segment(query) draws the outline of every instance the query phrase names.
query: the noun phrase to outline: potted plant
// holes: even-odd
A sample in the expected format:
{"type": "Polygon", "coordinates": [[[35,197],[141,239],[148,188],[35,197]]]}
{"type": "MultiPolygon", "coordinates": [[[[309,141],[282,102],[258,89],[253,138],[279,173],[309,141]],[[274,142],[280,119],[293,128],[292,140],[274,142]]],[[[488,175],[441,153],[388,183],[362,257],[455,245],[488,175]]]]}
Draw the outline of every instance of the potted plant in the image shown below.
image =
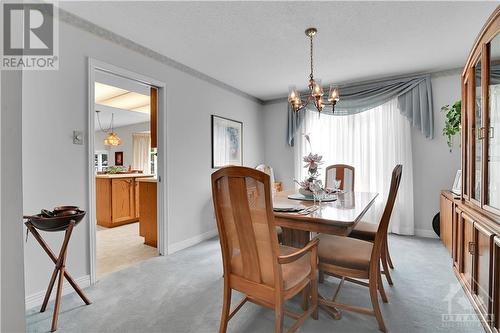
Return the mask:
{"type": "Polygon", "coordinates": [[[452,151],[453,143],[453,137],[460,132],[461,128],[461,100],[457,100],[452,106],[448,105],[441,107],[441,111],[446,113],[445,125],[443,129],[443,136],[445,136],[447,140],[447,143],[450,149],[450,153],[452,151]]]}

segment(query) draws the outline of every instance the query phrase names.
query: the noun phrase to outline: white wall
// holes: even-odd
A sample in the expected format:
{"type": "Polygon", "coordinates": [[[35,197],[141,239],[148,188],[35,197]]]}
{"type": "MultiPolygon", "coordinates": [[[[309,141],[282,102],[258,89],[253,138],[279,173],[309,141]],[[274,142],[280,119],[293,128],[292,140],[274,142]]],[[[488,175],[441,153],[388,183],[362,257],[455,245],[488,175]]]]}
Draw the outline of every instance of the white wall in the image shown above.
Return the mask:
{"type": "Polygon", "coordinates": [[[0,195],[1,199],[0,210],[1,277],[1,321],[0,332],[25,332],[24,291],[24,277],[22,244],[23,240],[22,227],[22,177],[21,166],[22,162],[21,145],[22,75],[21,71],[1,71],[1,111],[0,115],[1,133],[0,144],[1,155],[0,195]]]}
{"type": "MultiPolygon", "coordinates": [[[[167,151],[167,191],[169,208],[168,215],[168,243],[175,249],[214,232],[215,224],[212,213],[210,184],[211,164],[210,116],[214,114],[242,121],[244,125],[243,152],[244,165],[254,166],[262,161],[264,155],[261,105],[214,85],[67,24],[60,21],[60,65],[58,71],[32,71],[23,73],[23,173],[24,213],[32,213],[61,204],[75,204],[88,209],[88,145],[72,145],[72,130],[77,129],[87,132],[88,113],[87,86],[87,58],[91,57],[165,82],[167,86],[167,151]]],[[[30,295],[45,289],[53,266],[34,240],[30,239],[25,245],[26,294],[30,295]]],[[[89,242],[88,221],[83,221],[75,230],[69,246],[67,267],[76,278],[89,275],[89,242]]],[[[58,248],[62,239],[60,232],[44,235],[52,247],[58,248]]]]}
{"type": "MultiPolygon", "coordinates": [[[[135,124],[119,127],[113,129],[122,140],[122,144],[119,146],[104,146],[104,140],[107,135],[103,132],[99,130],[95,132],[95,151],[108,151],[109,166],[113,166],[115,163],[115,152],[119,151],[123,151],[123,167],[127,167],[132,164],[133,160],[133,141],[132,134],[140,132],[149,131],[150,129],[150,125],[149,121],[144,123],[135,124]]],[[[103,128],[107,125],[103,124],[103,128]]]]}
{"type": "Polygon", "coordinates": [[[275,181],[282,182],[283,190],[292,190],[294,186],[293,180],[295,176],[294,173],[294,152],[293,147],[290,147],[286,141],[287,133],[287,102],[278,102],[264,105],[263,109],[264,113],[265,149],[265,159],[264,163],[273,167],[275,181]]]}
{"type": "MultiPolygon", "coordinates": [[[[432,237],[436,236],[432,230],[432,218],[439,210],[439,194],[441,190],[451,188],[456,172],[460,167],[460,149],[457,138],[454,150],[450,153],[445,139],[441,134],[444,123],[444,115],[440,110],[441,106],[453,103],[460,98],[460,75],[457,71],[438,74],[432,76],[433,100],[435,127],[435,138],[431,140],[427,139],[416,129],[412,129],[414,188],[415,231],[417,235],[432,237]]],[[[267,104],[264,107],[265,154],[265,162],[273,167],[276,180],[282,182],[285,189],[293,189],[294,167],[293,149],[286,144],[287,116],[287,108],[286,101],[267,104]]]]}
{"type": "Polygon", "coordinates": [[[459,138],[455,138],[454,150],[450,154],[445,137],[441,135],[444,126],[445,114],[439,110],[444,105],[453,103],[461,98],[461,76],[458,72],[432,76],[433,101],[435,125],[434,140],[427,140],[417,129],[412,129],[413,169],[415,231],[417,235],[426,236],[436,236],[432,229],[432,218],[439,210],[439,194],[441,190],[451,188],[457,171],[460,167],[460,151],[459,138]]]}

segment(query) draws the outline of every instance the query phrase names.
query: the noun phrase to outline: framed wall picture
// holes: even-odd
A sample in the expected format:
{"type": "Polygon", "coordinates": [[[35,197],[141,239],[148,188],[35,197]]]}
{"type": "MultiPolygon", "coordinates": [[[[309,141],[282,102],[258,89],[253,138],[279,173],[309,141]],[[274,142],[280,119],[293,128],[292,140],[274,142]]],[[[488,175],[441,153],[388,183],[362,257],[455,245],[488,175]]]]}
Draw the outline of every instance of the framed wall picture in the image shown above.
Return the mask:
{"type": "Polygon", "coordinates": [[[119,151],[115,152],[115,166],[123,166],[123,153],[122,151],[119,151]]]}
{"type": "Polygon", "coordinates": [[[211,115],[211,122],[212,144],[212,168],[218,168],[229,165],[235,165],[242,166],[242,152],[243,124],[242,122],[225,118],[214,115],[211,115]]]}

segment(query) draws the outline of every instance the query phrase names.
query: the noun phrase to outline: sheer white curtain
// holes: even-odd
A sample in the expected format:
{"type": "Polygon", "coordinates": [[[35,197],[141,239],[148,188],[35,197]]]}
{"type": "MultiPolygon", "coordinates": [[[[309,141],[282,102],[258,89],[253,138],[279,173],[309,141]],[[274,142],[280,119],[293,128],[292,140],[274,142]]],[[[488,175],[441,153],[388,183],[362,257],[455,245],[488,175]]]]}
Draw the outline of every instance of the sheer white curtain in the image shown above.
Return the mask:
{"type": "MultiPolygon", "coordinates": [[[[324,171],[326,166],[334,164],[347,164],[355,167],[355,191],[378,192],[379,196],[374,206],[365,216],[366,221],[378,223],[384,207],[388,194],[392,171],[396,164],[403,164],[402,178],[395,206],[389,228],[391,232],[407,235],[414,235],[413,183],[412,160],[411,131],[410,124],[406,118],[400,114],[396,100],[392,100],[386,104],[358,114],[345,116],[318,115],[318,112],[307,112],[299,133],[309,134],[313,152],[323,155],[324,163],[321,167],[321,177],[324,183],[324,171]]],[[[307,172],[303,167],[302,157],[311,150],[303,135],[297,137],[295,148],[295,174],[298,179],[303,179],[307,172]]]]}
{"type": "Polygon", "coordinates": [[[140,170],[147,174],[151,173],[151,140],[150,133],[133,133],[133,161],[132,165],[133,169],[140,170]]]}

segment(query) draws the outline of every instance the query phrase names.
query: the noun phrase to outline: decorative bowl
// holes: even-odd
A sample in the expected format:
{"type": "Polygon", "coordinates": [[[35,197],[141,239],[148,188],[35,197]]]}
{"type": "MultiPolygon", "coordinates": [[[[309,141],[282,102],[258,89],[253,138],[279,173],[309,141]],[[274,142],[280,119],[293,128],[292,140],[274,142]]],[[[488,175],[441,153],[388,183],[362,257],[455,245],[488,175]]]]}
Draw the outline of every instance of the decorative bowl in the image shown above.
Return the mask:
{"type": "Polygon", "coordinates": [[[51,217],[46,217],[41,214],[26,217],[36,228],[45,231],[59,231],[64,230],[69,226],[70,221],[74,220],[76,225],[82,220],[86,213],[85,211],[80,210],[76,210],[76,214],[68,215],[62,215],[51,217]]]}
{"type": "Polygon", "coordinates": [[[73,210],[71,211],[76,211],[80,210],[78,206],[74,206],[69,205],[65,206],[59,206],[54,208],[53,211],[56,214],[62,211],[73,210]]]}
{"type": "Polygon", "coordinates": [[[307,190],[303,188],[299,188],[299,193],[306,197],[311,198],[313,197],[313,192],[309,190],[307,190]]]}

